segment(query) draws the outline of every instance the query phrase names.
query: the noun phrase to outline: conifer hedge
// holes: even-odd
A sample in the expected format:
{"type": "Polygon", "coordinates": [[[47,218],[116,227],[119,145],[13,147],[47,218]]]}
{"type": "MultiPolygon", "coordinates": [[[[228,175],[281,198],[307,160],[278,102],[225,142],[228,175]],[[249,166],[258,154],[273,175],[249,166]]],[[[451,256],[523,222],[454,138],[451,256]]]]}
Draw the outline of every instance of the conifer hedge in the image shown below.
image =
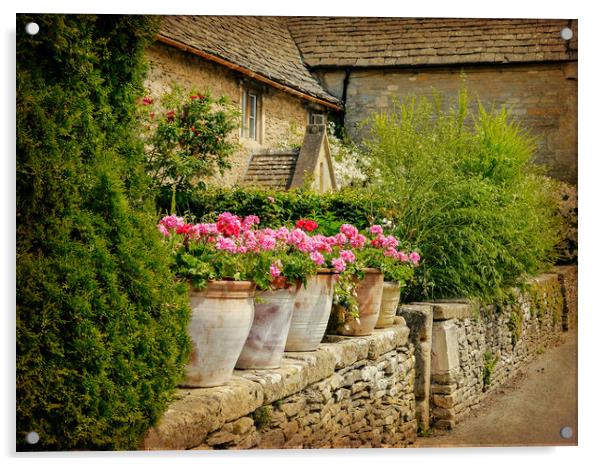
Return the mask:
{"type": "Polygon", "coordinates": [[[181,374],[189,350],[186,329],[189,313],[185,289],[175,283],[169,269],[169,257],[155,230],[154,203],[143,168],[144,152],[136,134],[135,105],[141,93],[145,72],[143,51],[156,32],[156,21],[148,17],[104,15],[18,15],[17,20],[17,142],[16,359],[17,446],[18,450],[135,449],[149,426],[159,418],[181,374]],[[41,31],[33,37],[25,34],[25,23],[38,22],[41,31]],[[25,442],[26,433],[37,432],[41,440],[33,446],[25,442]]]}

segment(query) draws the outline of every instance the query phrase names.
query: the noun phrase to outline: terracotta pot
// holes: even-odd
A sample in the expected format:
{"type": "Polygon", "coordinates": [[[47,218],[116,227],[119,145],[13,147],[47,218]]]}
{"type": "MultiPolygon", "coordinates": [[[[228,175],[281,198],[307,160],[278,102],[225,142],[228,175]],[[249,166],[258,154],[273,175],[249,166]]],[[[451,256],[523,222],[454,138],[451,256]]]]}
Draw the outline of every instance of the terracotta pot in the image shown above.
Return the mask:
{"type": "Polygon", "coordinates": [[[401,288],[398,282],[384,282],[380,312],[375,328],[385,328],[391,326],[394,321],[394,317],[396,314],[400,299],[400,292],[401,288]]]}
{"type": "Polygon", "coordinates": [[[371,334],[379,317],[381,304],[384,279],[384,274],[378,269],[370,268],[364,270],[366,276],[357,283],[356,289],[359,308],[359,322],[356,320],[347,321],[337,326],[335,330],[337,334],[349,336],[366,336],[371,334]]]}
{"type": "Polygon", "coordinates": [[[334,272],[327,269],[320,269],[317,275],[308,278],[306,287],[301,287],[296,297],[291,325],[285,347],[285,351],[313,351],[317,349],[325,333],[331,311],[334,287],[334,272]]]}
{"type": "Polygon", "coordinates": [[[192,344],[191,358],[186,368],[186,377],[182,387],[212,387],[226,384],[232,375],[234,367],[249,333],[253,321],[254,305],[255,283],[247,281],[216,281],[209,283],[206,289],[191,288],[189,296],[192,313],[188,331],[192,344]]]}
{"type": "Polygon", "coordinates": [[[293,314],[294,305],[298,287],[292,286],[284,289],[266,291],[258,294],[255,300],[255,310],[253,322],[250,332],[236,365],[237,369],[270,369],[280,367],[293,314]]]}

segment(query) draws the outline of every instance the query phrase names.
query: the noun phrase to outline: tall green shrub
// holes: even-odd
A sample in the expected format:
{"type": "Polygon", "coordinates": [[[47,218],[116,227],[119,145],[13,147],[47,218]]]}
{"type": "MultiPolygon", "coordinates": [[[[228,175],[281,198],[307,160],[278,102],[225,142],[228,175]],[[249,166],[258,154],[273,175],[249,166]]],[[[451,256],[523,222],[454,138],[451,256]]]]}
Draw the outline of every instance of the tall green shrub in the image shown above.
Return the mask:
{"type": "Polygon", "coordinates": [[[16,356],[17,448],[25,450],[108,449],[134,449],[149,426],[160,416],[182,372],[188,349],[186,326],[189,312],[184,289],[175,285],[169,269],[169,256],[154,227],[154,203],[144,171],[144,148],[136,136],[135,104],[142,92],[144,47],[152,40],[156,24],[146,17],[75,15],[19,15],[17,19],[17,261],[16,356]],[[40,34],[28,37],[23,28],[29,20],[40,24],[40,34]],[[26,433],[37,432],[41,438],[35,446],[25,443],[26,433]]]}
{"type": "Polygon", "coordinates": [[[371,135],[367,144],[369,154],[380,176],[373,182],[373,191],[380,192],[395,209],[398,236],[410,238],[421,250],[423,261],[417,272],[422,286],[414,289],[409,299],[468,297],[491,297],[517,281],[522,275],[536,273],[553,261],[557,227],[551,196],[550,183],[531,162],[536,142],[503,108],[499,111],[489,111],[479,104],[471,107],[466,90],[460,90],[456,104],[444,109],[441,98],[435,94],[432,99],[415,97],[396,104],[392,112],[375,114],[370,122],[371,135]]]}

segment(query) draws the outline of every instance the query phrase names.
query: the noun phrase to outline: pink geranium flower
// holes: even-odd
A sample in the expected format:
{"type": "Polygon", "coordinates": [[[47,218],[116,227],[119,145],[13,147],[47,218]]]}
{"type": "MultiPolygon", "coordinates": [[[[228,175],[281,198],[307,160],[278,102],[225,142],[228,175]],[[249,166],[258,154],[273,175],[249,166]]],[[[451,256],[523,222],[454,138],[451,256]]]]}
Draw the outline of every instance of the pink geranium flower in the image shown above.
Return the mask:
{"type": "Polygon", "coordinates": [[[344,260],[347,263],[352,263],[354,262],[356,258],[354,254],[351,250],[342,250],[340,253],[340,258],[344,260]]]}
{"type": "Polygon", "coordinates": [[[224,250],[232,253],[236,253],[238,248],[237,247],[236,243],[230,238],[226,238],[221,236],[217,238],[216,248],[219,250],[224,250]]]}
{"type": "Polygon", "coordinates": [[[352,225],[348,224],[342,224],[340,228],[340,233],[344,234],[347,238],[351,238],[355,237],[358,233],[358,232],[357,228],[352,225]]]}
{"type": "Polygon", "coordinates": [[[238,237],[242,228],[242,224],[240,218],[228,212],[224,212],[218,216],[217,227],[219,232],[226,236],[234,236],[238,237]]]}
{"type": "Polygon", "coordinates": [[[180,226],[183,226],[185,223],[184,219],[173,214],[174,215],[167,216],[162,219],[161,218],[160,224],[164,225],[166,228],[171,229],[175,229],[180,226]]]}
{"type": "Polygon", "coordinates": [[[270,273],[273,279],[281,275],[281,271],[278,266],[277,264],[271,264],[270,267],[270,273]]]}
{"type": "Polygon", "coordinates": [[[364,247],[366,241],[366,237],[365,236],[361,234],[357,234],[357,235],[351,238],[349,242],[352,247],[360,249],[364,247]]]}
{"type": "Polygon", "coordinates": [[[382,235],[383,233],[383,231],[382,226],[378,225],[374,225],[370,227],[369,232],[374,235],[382,235]]]}
{"type": "Polygon", "coordinates": [[[323,265],[325,262],[324,256],[319,252],[315,251],[310,253],[310,257],[313,262],[317,265],[323,265]]]}
{"type": "Polygon", "coordinates": [[[170,235],[170,233],[166,226],[160,223],[160,224],[157,225],[157,227],[160,233],[164,235],[165,237],[169,237],[170,235]]]}
{"type": "Polygon", "coordinates": [[[340,273],[344,271],[346,267],[346,265],[345,260],[339,257],[340,258],[335,258],[331,260],[331,263],[333,267],[334,267],[336,272],[340,273]]]}
{"type": "Polygon", "coordinates": [[[420,261],[420,255],[416,252],[412,252],[409,256],[410,261],[415,265],[420,261]]]}

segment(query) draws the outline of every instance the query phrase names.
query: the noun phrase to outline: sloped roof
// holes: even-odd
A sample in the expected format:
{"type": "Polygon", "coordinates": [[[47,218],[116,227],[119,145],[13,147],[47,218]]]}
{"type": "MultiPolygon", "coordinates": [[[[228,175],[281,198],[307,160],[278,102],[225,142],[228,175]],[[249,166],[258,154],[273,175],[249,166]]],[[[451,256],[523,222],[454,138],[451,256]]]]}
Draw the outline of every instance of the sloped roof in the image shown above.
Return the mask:
{"type": "Polygon", "coordinates": [[[210,55],[215,56],[279,83],[328,102],[338,104],[339,100],[324,90],[302,61],[299,51],[288,30],[284,19],[277,17],[239,16],[163,16],[159,35],[210,55]]]}
{"type": "Polygon", "coordinates": [[[569,60],[577,59],[577,20],[551,19],[463,19],[415,18],[319,17],[288,17],[287,22],[290,31],[307,65],[311,67],[347,67],[432,65],[472,63],[498,63],[569,60]],[[570,42],[560,38],[560,30],[570,26],[574,34],[570,42]]]}
{"type": "Polygon", "coordinates": [[[299,151],[270,151],[253,155],[246,173],[243,179],[243,183],[253,185],[264,186],[286,190],[290,187],[296,168],[299,151]]]}

